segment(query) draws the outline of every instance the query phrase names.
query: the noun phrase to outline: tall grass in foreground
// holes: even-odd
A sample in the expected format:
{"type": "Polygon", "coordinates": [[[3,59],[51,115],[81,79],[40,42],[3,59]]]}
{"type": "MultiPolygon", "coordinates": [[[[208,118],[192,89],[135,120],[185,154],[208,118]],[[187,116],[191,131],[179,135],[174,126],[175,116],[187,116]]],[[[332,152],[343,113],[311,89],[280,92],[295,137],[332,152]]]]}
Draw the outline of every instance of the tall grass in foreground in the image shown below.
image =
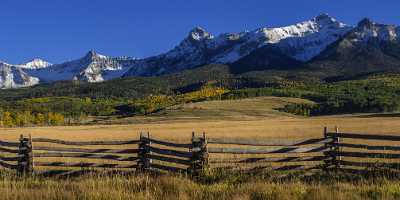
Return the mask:
{"type": "Polygon", "coordinates": [[[138,175],[93,173],[75,177],[65,178],[31,177],[25,178],[2,173],[0,184],[0,199],[23,199],[27,200],[52,199],[150,199],[161,200],[175,199],[190,200],[205,199],[209,200],[218,199],[248,200],[269,199],[273,200],[288,199],[400,199],[400,181],[379,178],[350,180],[333,177],[314,177],[310,179],[294,178],[276,179],[268,176],[250,176],[237,174],[224,177],[219,175],[209,175],[204,179],[194,181],[184,176],[162,175],[152,175],[146,174],[138,175]]]}

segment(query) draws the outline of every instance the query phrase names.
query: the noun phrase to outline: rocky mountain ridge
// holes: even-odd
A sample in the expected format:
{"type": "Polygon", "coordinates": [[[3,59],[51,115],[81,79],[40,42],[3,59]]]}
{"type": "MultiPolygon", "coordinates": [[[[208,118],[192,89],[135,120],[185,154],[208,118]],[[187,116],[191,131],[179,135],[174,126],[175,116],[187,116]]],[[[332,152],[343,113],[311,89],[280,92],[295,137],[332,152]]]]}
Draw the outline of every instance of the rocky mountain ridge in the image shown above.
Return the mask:
{"type": "Polygon", "coordinates": [[[51,82],[63,80],[81,80],[89,82],[99,82],[121,77],[138,76],[154,76],[182,71],[209,64],[225,64],[232,65],[239,72],[243,71],[260,70],[271,68],[288,68],[300,64],[306,64],[310,66],[319,68],[323,67],[344,69],[351,64],[361,68],[372,68],[378,64],[392,68],[400,67],[400,50],[399,46],[400,26],[379,24],[367,19],[362,19],[355,27],[347,25],[326,14],[322,14],[312,19],[287,26],[274,28],[266,27],[238,33],[226,33],[215,36],[200,27],[196,27],[189,32],[188,36],[174,48],[167,52],[159,55],[141,59],[126,57],[119,57],[115,58],[102,55],[94,51],[90,51],[82,58],[58,64],[52,64],[41,59],[35,59],[27,63],[15,65],[0,61],[0,88],[14,88],[31,86],[43,82],[51,82]]]}

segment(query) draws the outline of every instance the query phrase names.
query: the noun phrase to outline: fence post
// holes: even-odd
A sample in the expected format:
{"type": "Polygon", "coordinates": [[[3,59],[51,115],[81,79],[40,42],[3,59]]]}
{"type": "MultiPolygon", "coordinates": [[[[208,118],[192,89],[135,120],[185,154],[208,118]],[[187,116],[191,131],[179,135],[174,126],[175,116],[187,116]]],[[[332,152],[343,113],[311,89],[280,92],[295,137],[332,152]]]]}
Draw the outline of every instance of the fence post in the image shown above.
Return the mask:
{"type": "Polygon", "coordinates": [[[202,155],[201,153],[202,165],[202,170],[206,169],[207,167],[208,169],[208,161],[209,157],[208,150],[208,144],[206,136],[206,134],[207,133],[203,132],[203,137],[201,141],[201,151],[202,155]]]}
{"type": "MultiPolygon", "coordinates": [[[[332,156],[332,145],[330,141],[328,141],[328,137],[329,138],[327,134],[328,132],[328,128],[326,127],[324,127],[324,133],[323,133],[325,141],[324,144],[324,146],[327,150],[329,147],[329,151],[328,151],[324,153],[327,158],[326,159],[330,158],[333,159],[332,156]]],[[[323,169],[326,173],[329,167],[332,163],[332,160],[324,160],[324,164],[323,169]]]]}
{"type": "Polygon", "coordinates": [[[143,144],[142,133],[141,131],[139,137],[138,152],[138,159],[136,169],[136,171],[140,171],[144,168],[142,166],[143,164],[143,144]]]}
{"type": "Polygon", "coordinates": [[[27,146],[28,152],[27,150],[28,160],[27,167],[28,165],[28,171],[30,175],[33,174],[34,170],[33,149],[33,147],[32,138],[30,134],[29,135],[27,146]]]}
{"type": "Polygon", "coordinates": [[[342,138],[338,137],[339,132],[339,128],[337,127],[335,127],[335,131],[336,135],[335,140],[335,145],[336,149],[335,147],[336,163],[336,169],[340,169],[341,168],[341,164],[342,156],[339,155],[341,150],[341,147],[339,145],[341,141],[341,139],[342,138]]]}
{"type": "MultiPolygon", "coordinates": [[[[334,165],[335,170],[337,170],[341,168],[341,164],[340,162],[342,158],[343,157],[339,156],[340,152],[340,145],[339,147],[340,141],[340,137],[338,137],[339,131],[337,127],[335,127],[335,134],[330,134],[334,136],[331,137],[333,142],[325,143],[329,145],[329,154],[331,158],[331,160],[330,162],[333,167],[334,165]]],[[[328,132],[326,126],[324,130],[326,136],[328,132]]]]}
{"type": "Polygon", "coordinates": [[[195,132],[192,132],[192,140],[191,138],[192,145],[191,149],[192,155],[191,162],[190,173],[193,175],[191,176],[197,177],[199,174],[199,152],[201,151],[199,139],[195,137],[195,132]]]}
{"type": "Polygon", "coordinates": [[[147,155],[150,150],[148,144],[149,144],[149,140],[143,136],[143,135],[142,131],[140,134],[139,151],[138,155],[139,159],[139,161],[137,166],[137,170],[143,172],[149,169],[150,167],[150,163],[147,155]]]}
{"type": "Polygon", "coordinates": [[[192,150],[191,148],[192,153],[191,164],[192,162],[191,167],[190,171],[191,171],[193,177],[198,177],[201,173],[208,165],[208,158],[207,141],[205,133],[203,133],[203,138],[197,137],[196,137],[194,132],[192,132],[192,150]]]}
{"type": "Polygon", "coordinates": [[[24,163],[26,159],[25,158],[25,152],[24,154],[25,148],[23,147],[25,147],[23,135],[20,135],[19,141],[19,145],[18,156],[19,157],[17,167],[17,173],[20,175],[22,175],[24,171],[24,163]]]}
{"type": "Polygon", "coordinates": [[[340,156],[338,160],[339,150],[339,137],[337,136],[338,130],[339,129],[335,128],[336,131],[335,134],[329,134],[332,136],[328,136],[328,128],[326,127],[324,127],[324,138],[326,139],[330,138],[333,140],[328,142],[325,142],[325,146],[330,149],[329,150],[327,153],[328,156],[329,154],[330,160],[325,161],[325,169],[328,170],[328,168],[332,166],[334,170],[335,169],[336,170],[340,168],[340,163],[339,159],[341,159],[340,156]]]}
{"type": "Polygon", "coordinates": [[[151,133],[147,132],[147,138],[148,138],[146,146],[147,147],[146,150],[146,169],[149,170],[151,169],[151,165],[153,162],[153,160],[147,155],[152,155],[152,150],[151,152],[150,148],[152,144],[151,140],[150,139],[150,134],[151,133]]]}
{"type": "Polygon", "coordinates": [[[32,140],[30,135],[29,138],[24,138],[24,136],[22,135],[20,135],[20,140],[18,156],[19,156],[17,171],[18,174],[21,175],[32,175],[33,173],[33,159],[32,144],[32,140]]]}

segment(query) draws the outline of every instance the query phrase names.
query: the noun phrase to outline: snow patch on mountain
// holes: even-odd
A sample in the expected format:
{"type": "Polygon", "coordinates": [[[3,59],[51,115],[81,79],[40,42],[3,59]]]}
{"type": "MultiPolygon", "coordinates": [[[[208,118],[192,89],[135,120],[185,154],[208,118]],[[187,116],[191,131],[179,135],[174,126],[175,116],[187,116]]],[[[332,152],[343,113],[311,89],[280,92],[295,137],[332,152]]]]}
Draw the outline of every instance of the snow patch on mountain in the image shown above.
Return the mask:
{"type": "Polygon", "coordinates": [[[15,65],[15,66],[26,69],[39,69],[46,68],[52,65],[52,64],[44,60],[37,58],[34,59],[26,63],[19,65],[15,65]]]}
{"type": "Polygon", "coordinates": [[[208,40],[213,38],[213,37],[210,33],[206,32],[203,28],[198,26],[199,27],[195,27],[194,29],[190,31],[190,38],[197,41],[208,40]]]}
{"type": "Polygon", "coordinates": [[[388,25],[376,23],[367,18],[365,18],[359,22],[357,27],[353,30],[353,36],[352,41],[355,42],[363,42],[365,43],[373,39],[380,41],[392,41],[399,40],[400,28],[393,25],[388,25]]]}
{"type": "Polygon", "coordinates": [[[120,77],[127,71],[128,66],[123,64],[132,59],[130,58],[114,58],[102,55],[94,51],[89,51],[83,58],[71,61],[60,64],[53,65],[49,67],[41,69],[35,70],[30,70],[30,73],[40,78],[41,81],[46,82],[50,82],[62,80],[82,80],[90,82],[99,82],[110,79],[120,77]]]}
{"type": "Polygon", "coordinates": [[[22,68],[17,67],[4,63],[0,63],[0,89],[18,88],[23,87],[27,87],[35,85],[39,83],[39,78],[31,76],[28,73],[24,72],[22,68]]]}
{"type": "Polygon", "coordinates": [[[334,42],[351,30],[352,27],[340,22],[326,14],[323,14],[316,17],[311,20],[284,27],[276,28],[262,28],[251,32],[238,34],[236,40],[240,40],[244,41],[238,46],[234,46],[231,50],[226,52],[226,54],[219,55],[215,61],[223,63],[229,62],[233,62],[248,54],[256,49],[266,45],[271,45],[275,46],[288,56],[300,61],[308,61],[317,55],[322,51],[330,44],[334,42]]]}

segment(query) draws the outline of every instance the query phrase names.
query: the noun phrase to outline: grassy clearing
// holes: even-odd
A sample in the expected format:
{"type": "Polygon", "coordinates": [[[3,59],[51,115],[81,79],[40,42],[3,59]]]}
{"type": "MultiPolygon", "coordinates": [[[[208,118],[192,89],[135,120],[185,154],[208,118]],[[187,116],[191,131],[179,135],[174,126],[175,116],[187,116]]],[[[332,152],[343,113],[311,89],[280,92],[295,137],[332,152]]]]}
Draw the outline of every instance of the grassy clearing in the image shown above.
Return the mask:
{"type": "Polygon", "coordinates": [[[242,120],[251,120],[263,118],[278,118],[284,116],[288,117],[293,115],[276,110],[292,103],[312,104],[313,102],[307,100],[295,98],[266,97],[265,97],[257,97],[259,98],[254,98],[238,100],[210,101],[186,104],[172,107],[163,114],[176,119],[183,118],[188,118],[192,117],[196,119],[210,120],[217,119],[242,120]]]}
{"type": "Polygon", "coordinates": [[[217,100],[182,104],[169,107],[166,109],[147,116],[123,117],[123,118],[116,116],[104,116],[90,117],[81,123],[84,124],[126,124],[149,123],[155,123],[177,121],[184,122],[199,121],[222,120],[233,120],[237,121],[244,120],[256,120],[264,118],[298,117],[288,113],[279,111],[277,110],[283,108],[287,105],[292,104],[314,104],[311,101],[297,98],[281,97],[255,97],[257,98],[252,98],[236,100],[223,100],[221,101],[217,100]]]}

